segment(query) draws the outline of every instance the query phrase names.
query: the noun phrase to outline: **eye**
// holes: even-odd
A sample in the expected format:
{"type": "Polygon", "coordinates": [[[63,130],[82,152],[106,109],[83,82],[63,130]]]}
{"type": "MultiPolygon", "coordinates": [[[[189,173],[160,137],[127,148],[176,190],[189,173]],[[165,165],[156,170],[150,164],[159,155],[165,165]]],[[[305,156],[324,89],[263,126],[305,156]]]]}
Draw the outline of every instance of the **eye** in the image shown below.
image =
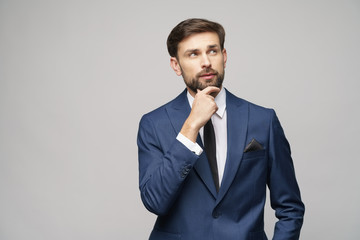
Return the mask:
{"type": "Polygon", "coordinates": [[[189,54],[189,57],[196,57],[198,55],[194,52],[193,52],[189,54]]]}
{"type": "Polygon", "coordinates": [[[209,52],[209,54],[215,55],[216,53],[217,55],[217,50],[213,49],[212,48],[209,52]]]}

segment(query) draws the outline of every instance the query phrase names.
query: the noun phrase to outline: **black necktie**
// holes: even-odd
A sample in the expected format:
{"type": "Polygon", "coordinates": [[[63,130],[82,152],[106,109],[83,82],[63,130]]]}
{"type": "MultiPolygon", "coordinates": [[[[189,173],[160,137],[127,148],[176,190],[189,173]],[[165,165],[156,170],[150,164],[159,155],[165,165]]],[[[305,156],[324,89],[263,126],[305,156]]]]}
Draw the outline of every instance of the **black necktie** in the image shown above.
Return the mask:
{"type": "Polygon", "coordinates": [[[205,124],[204,129],[204,144],[206,155],[208,159],[212,174],[217,192],[219,191],[219,184],[218,171],[216,157],[216,143],[214,129],[212,124],[211,119],[205,124]]]}

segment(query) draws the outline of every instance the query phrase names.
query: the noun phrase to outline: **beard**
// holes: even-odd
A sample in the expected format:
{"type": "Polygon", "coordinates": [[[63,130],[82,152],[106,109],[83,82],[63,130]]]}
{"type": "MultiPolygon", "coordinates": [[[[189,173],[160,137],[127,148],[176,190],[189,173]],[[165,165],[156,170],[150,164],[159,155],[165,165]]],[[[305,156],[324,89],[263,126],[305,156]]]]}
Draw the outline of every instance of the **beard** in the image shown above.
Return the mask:
{"type": "Polygon", "coordinates": [[[183,71],[183,78],[186,85],[189,89],[195,93],[197,93],[197,90],[202,90],[209,86],[214,86],[220,88],[221,88],[224,78],[224,76],[225,72],[221,73],[218,72],[211,68],[208,68],[196,74],[195,78],[187,78],[183,71]],[[209,74],[210,73],[215,75],[215,77],[214,78],[207,80],[206,79],[204,83],[199,80],[201,76],[205,74],[209,74]]]}

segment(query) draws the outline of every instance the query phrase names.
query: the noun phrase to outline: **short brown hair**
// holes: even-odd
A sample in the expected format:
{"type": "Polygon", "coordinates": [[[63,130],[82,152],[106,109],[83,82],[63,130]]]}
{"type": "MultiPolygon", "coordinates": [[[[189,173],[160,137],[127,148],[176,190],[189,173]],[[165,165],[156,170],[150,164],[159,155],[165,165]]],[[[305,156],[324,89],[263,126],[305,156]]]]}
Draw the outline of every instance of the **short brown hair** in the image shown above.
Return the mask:
{"type": "Polygon", "coordinates": [[[214,22],[204,19],[195,18],[191,18],[181,22],[175,27],[173,29],[169,35],[167,41],[167,45],[168,51],[171,57],[178,57],[177,52],[178,48],[178,44],[184,39],[195,33],[214,32],[218,35],[220,43],[221,50],[225,49],[224,48],[225,36],[225,31],[223,27],[218,23],[214,22]]]}

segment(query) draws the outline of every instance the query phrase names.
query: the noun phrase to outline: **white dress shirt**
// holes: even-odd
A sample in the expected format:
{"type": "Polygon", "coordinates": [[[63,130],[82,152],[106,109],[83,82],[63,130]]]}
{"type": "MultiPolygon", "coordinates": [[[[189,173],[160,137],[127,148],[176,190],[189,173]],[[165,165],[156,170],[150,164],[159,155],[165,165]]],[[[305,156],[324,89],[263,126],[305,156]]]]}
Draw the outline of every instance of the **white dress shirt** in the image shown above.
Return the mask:
{"type": "MultiPolygon", "coordinates": [[[[213,114],[211,118],[214,129],[216,141],[216,155],[217,163],[219,178],[219,182],[220,186],[223,177],[226,160],[227,150],[227,125],[226,102],[226,92],[223,87],[215,98],[215,102],[218,107],[217,113],[213,114]]],[[[199,155],[204,151],[196,142],[194,143],[179,132],[177,139],[182,143],[190,150],[194,152],[195,154],[199,155]]],[[[193,103],[194,99],[188,91],[187,97],[191,108],[193,103]]],[[[204,144],[203,135],[204,131],[202,126],[199,132],[201,139],[204,144]]]]}

